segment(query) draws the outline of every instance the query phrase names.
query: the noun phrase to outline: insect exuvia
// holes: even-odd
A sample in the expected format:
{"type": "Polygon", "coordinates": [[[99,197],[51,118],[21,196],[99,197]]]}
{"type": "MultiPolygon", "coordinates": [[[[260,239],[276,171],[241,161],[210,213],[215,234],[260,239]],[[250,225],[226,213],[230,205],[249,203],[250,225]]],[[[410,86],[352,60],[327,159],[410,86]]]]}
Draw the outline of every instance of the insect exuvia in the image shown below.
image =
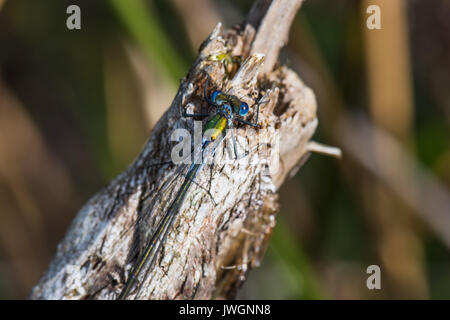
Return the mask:
{"type": "Polygon", "coordinates": [[[223,64],[225,71],[226,75],[228,78],[232,78],[235,74],[239,68],[242,62],[242,57],[237,55],[232,55],[231,51],[226,51],[228,52],[217,53],[219,54],[214,54],[208,57],[208,60],[213,61],[219,61],[223,64]]]}

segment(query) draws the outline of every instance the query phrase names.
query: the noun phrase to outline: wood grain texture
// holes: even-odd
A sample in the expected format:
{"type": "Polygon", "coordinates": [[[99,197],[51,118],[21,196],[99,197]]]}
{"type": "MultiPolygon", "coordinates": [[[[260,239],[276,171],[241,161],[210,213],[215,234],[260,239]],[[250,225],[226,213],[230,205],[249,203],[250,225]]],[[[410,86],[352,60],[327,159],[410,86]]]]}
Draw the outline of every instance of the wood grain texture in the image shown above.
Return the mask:
{"type": "MultiPolygon", "coordinates": [[[[252,151],[249,156],[237,161],[217,162],[211,171],[205,166],[197,178],[198,185],[192,186],[172,228],[155,266],[149,273],[140,291],[129,297],[137,299],[193,299],[232,298],[244,281],[249,271],[260,264],[275,223],[278,209],[277,190],[286,178],[295,172],[307,154],[307,145],[317,125],[315,96],[293,71],[275,64],[280,47],[286,42],[289,26],[302,1],[256,1],[246,23],[223,32],[220,23],[200,47],[199,55],[186,77],[182,79],[179,90],[170,107],[157,124],[141,153],[129,168],[89,200],[77,215],[45,273],[30,295],[30,299],[112,299],[117,296],[136,257],[132,248],[142,248],[142,238],[151,233],[162,213],[157,211],[146,221],[149,229],[136,228],[136,222],[146,203],[151,203],[161,186],[173,177],[177,169],[174,165],[152,166],[170,158],[172,144],[168,142],[174,128],[193,130],[193,120],[181,117],[180,109],[208,110],[208,106],[203,96],[207,73],[210,77],[207,90],[220,89],[234,94],[248,103],[254,114],[257,102],[264,102],[260,107],[260,128],[256,130],[243,127],[236,131],[242,145],[248,144],[252,151]],[[241,54],[247,58],[232,80],[228,80],[222,63],[209,61],[208,56],[231,49],[234,54],[241,54]],[[265,27],[267,23],[280,23],[279,30],[275,33],[265,27]],[[208,186],[210,182],[213,201],[201,186],[208,186]]],[[[224,140],[218,152],[230,147],[230,140],[224,140]]],[[[169,199],[175,190],[164,192],[169,199]]]]}

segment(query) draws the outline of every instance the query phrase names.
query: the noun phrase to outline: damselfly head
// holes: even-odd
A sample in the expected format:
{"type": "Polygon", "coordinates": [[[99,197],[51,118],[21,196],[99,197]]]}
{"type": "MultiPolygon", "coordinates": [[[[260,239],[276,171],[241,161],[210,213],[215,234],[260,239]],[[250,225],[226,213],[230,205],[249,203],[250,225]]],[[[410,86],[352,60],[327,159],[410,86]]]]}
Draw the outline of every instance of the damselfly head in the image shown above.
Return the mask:
{"type": "Polygon", "coordinates": [[[231,112],[240,116],[244,116],[248,114],[249,110],[248,104],[237,97],[233,95],[227,94],[220,90],[216,90],[211,94],[210,101],[218,107],[222,107],[222,112],[227,118],[231,118],[231,112]]]}

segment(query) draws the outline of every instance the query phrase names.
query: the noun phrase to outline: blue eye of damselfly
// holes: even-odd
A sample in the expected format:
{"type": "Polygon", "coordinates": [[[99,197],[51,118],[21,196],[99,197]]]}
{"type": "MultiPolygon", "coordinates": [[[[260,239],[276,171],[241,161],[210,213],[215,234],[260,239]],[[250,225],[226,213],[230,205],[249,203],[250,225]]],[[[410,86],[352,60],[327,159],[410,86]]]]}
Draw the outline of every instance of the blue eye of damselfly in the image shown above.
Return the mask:
{"type": "Polygon", "coordinates": [[[239,113],[240,116],[244,116],[248,113],[249,109],[248,104],[244,102],[241,102],[239,113]]]}
{"type": "Polygon", "coordinates": [[[220,90],[217,90],[213,92],[211,98],[211,100],[214,104],[216,101],[216,99],[219,94],[222,93],[220,90]]]}

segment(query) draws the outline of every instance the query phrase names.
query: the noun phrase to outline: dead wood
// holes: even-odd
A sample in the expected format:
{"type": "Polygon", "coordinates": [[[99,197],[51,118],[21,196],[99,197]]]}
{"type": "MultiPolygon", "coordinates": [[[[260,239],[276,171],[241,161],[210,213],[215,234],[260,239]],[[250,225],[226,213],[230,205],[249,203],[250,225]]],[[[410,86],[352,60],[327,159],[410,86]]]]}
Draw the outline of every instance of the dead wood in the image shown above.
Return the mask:
{"type": "MultiPolygon", "coordinates": [[[[317,125],[315,96],[293,71],[277,64],[279,50],[286,43],[290,25],[302,1],[284,0],[256,1],[247,20],[243,24],[223,32],[219,24],[200,48],[198,57],[189,72],[181,81],[179,90],[170,107],[157,124],[141,153],[130,167],[89,200],[78,213],[43,277],[32,291],[30,299],[112,299],[117,296],[125,281],[125,277],[136,257],[130,253],[137,240],[152,231],[151,227],[147,230],[139,230],[135,225],[145,202],[154,198],[162,184],[173,176],[177,169],[175,165],[153,166],[170,158],[173,144],[169,143],[174,128],[184,128],[193,131],[193,120],[184,118],[180,114],[181,109],[207,110],[208,106],[203,96],[207,73],[210,77],[207,90],[219,89],[232,93],[248,103],[254,115],[256,103],[266,99],[260,106],[260,129],[254,130],[243,127],[236,130],[242,144],[248,143],[251,153],[242,160],[215,164],[213,171],[203,168],[180,210],[157,262],[148,275],[138,295],[130,298],[147,299],[204,299],[233,297],[245,279],[249,270],[259,265],[275,224],[278,207],[277,191],[285,179],[295,172],[308,153],[307,146],[317,125]],[[232,49],[234,55],[241,55],[246,59],[233,79],[229,80],[222,63],[208,60],[209,56],[232,49]],[[208,186],[216,205],[201,186],[208,186]]],[[[147,223],[154,227],[163,213],[156,211],[147,223]]],[[[227,139],[219,149],[229,148],[230,143],[227,139]]]]}

